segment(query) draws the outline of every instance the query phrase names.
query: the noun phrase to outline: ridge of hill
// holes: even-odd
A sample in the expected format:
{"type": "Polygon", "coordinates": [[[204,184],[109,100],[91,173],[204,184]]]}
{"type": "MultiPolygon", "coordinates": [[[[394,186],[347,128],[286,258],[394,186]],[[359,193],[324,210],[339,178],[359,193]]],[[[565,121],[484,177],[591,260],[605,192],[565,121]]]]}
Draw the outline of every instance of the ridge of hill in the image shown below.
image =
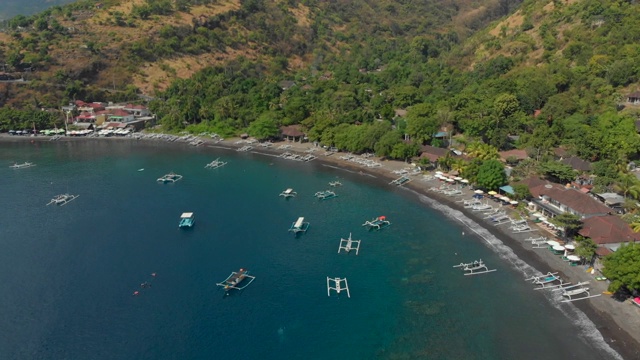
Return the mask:
{"type": "Polygon", "coordinates": [[[37,82],[29,92],[9,89],[10,96],[0,96],[0,105],[7,103],[17,106],[31,103],[34,95],[43,106],[57,105],[54,97],[104,98],[107,90],[125,92],[128,96],[137,91],[150,95],[165,88],[176,78],[187,78],[207,66],[218,65],[241,58],[257,61],[267,65],[271,74],[291,73],[310,66],[317,67],[359,47],[374,43],[392,47],[395,42],[406,42],[416,37],[435,39],[439,42],[437,51],[445,51],[491,20],[506,14],[510,9],[505,0],[423,0],[410,2],[385,0],[334,1],[198,0],[85,0],[64,6],[57,6],[31,17],[19,16],[4,22],[5,32],[0,34],[0,62],[8,64],[4,69],[37,82]],[[28,74],[21,74],[25,69],[34,71],[28,74]]]}

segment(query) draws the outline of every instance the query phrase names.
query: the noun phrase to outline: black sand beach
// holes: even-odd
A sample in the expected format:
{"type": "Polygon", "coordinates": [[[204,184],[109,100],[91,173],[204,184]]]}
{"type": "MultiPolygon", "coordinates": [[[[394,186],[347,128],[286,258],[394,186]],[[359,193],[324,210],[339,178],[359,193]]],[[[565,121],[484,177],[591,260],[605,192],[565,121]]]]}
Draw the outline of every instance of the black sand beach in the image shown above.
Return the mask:
{"type": "MultiPolygon", "coordinates": [[[[586,273],[583,267],[571,267],[548,251],[531,249],[530,245],[522,241],[526,237],[541,235],[550,235],[540,228],[534,233],[518,234],[511,233],[491,224],[476,213],[464,208],[458,200],[471,198],[472,192],[468,189],[464,196],[453,198],[428,190],[438,184],[437,180],[424,181],[417,178],[403,186],[416,192],[462,212],[488,230],[510,248],[523,261],[543,273],[550,271],[557,272],[565,279],[574,283],[582,281],[589,281],[593,295],[606,290],[607,282],[596,282],[591,275],[586,273]]],[[[640,359],[640,310],[628,303],[620,303],[605,295],[596,298],[572,303],[579,309],[594,323],[606,342],[625,359],[640,359]]],[[[325,150],[319,149],[312,153],[318,158],[313,163],[346,170],[356,174],[371,175],[366,177],[385,185],[399,176],[391,171],[406,168],[409,164],[397,161],[386,161],[374,159],[383,165],[379,167],[364,167],[340,158],[341,153],[336,153],[325,157],[325,150]]],[[[133,138],[72,138],[64,137],[58,142],[89,141],[99,141],[146,142],[163,146],[174,146],[189,147],[186,143],[173,143],[160,140],[137,140],[133,138]]],[[[313,144],[286,143],[292,146],[287,149],[276,149],[278,144],[268,148],[255,145],[251,153],[277,156],[285,151],[304,154],[313,144]]],[[[204,150],[208,147],[235,150],[247,144],[238,142],[239,139],[231,139],[215,143],[204,138],[205,144],[195,149],[204,150]]],[[[49,137],[33,137],[11,136],[2,134],[0,141],[32,143],[49,141],[49,137]]],[[[532,228],[538,228],[532,224],[532,228]]]]}

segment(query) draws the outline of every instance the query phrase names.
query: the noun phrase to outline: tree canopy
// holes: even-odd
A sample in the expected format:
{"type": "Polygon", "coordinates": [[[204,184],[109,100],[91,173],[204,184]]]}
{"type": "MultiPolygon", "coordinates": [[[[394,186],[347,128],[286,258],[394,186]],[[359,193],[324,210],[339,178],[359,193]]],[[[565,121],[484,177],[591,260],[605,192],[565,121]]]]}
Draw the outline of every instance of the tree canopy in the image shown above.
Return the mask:
{"type": "Polygon", "coordinates": [[[615,292],[623,286],[631,290],[636,290],[640,289],[640,244],[634,243],[629,244],[621,246],[617,251],[605,257],[604,262],[605,267],[602,273],[610,280],[609,291],[615,292]]]}

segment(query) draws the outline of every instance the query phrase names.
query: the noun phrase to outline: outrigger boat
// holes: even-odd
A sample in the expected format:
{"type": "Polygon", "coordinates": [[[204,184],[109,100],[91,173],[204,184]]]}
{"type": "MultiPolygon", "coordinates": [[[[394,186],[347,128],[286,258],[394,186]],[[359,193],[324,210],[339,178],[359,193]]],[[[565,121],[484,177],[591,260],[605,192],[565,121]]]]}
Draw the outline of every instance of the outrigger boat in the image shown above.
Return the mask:
{"type": "Polygon", "coordinates": [[[338,196],[335,193],[335,192],[328,190],[324,191],[320,191],[315,193],[314,196],[319,199],[322,200],[323,200],[334,198],[338,196]]]}
{"type": "Polygon", "coordinates": [[[79,195],[64,194],[60,194],[51,199],[51,201],[47,204],[45,205],[49,205],[53,204],[61,206],[65,205],[71,201],[76,199],[79,195]]]}
{"type": "Polygon", "coordinates": [[[286,198],[293,197],[295,197],[297,194],[298,193],[293,190],[295,189],[289,188],[280,193],[279,196],[282,196],[286,198]]]}
{"type": "Polygon", "coordinates": [[[456,268],[460,268],[467,273],[463,274],[466,276],[470,275],[474,275],[492,272],[497,271],[497,269],[488,269],[484,263],[481,259],[468,263],[461,263],[452,267],[456,268]]]}
{"type": "Polygon", "coordinates": [[[358,255],[361,240],[354,240],[352,239],[352,235],[351,232],[348,239],[341,239],[338,252],[339,253],[343,250],[344,250],[348,253],[352,250],[356,250],[356,255],[358,255]]]}
{"type": "Polygon", "coordinates": [[[601,296],[601,294],[591,295],[588,287],[585,287],[586,283],[579,283],[579,284],[572,286],[567,287],[562,289],[563,291],[562,296],[568,298],[560,302],[570,302],[592,298],[601,296]]]}
{"type": "Polygon", "coordinates": [[[549,272],[545,275],[535,276],[525,279],[525,281],[529,281],[538,286],[533,290],[552,289],[566,287],[572,283],[566,283],[559,277],[557,272],[553,273],[549,272]]]}
{"type": "Polygon", "coordinates": [[[347,291],[347,295],[350,299],[350,294],[348,286],[347,279],[345,278],[337,278],[339,277],[333,278],[327,277],[327,293],[329,297],[331,295],[330,291],[332,290],[336,291],[337,294],[339,294],[343,291],[347,291]],[[342,286],[342,283],[344,283],[344,286],[342,286]],[[332,284],[333,282],[333,286],[331,286],[332,284]]]}
{"type": "Polygon", "coordinates": [[[380,216],[370,221],[366,221],[362,226],[366,226],[370,229],[374,229],[379,230],[387,227],[391,225],[390,221],[386,220],[386,216],[380,216]]]}
{"type": "Polygon", "coordinates": [[[195,222],[194,213],[192,212],[184,212],[186,213],[182,213],[181,218],[180,216],[179,228],[183,228],[187,227],[192,228],[195,222]]]}
{"type": "Polygon", "coordinates": [[[170,173],[165,175],[157,179],[158,182],[167,183],[171,182],[172,183],[173,183],[182,179],[183,176],[172,172],[170,173]]]}
{"type": "Polygon", "coordinates": [[[242,290],[251,284],[255,280],[255,276],[248,275],[249,271],[242,268],[237,272],[232,272],[226,279],[221,282],[215,285],[222,287],[228,296],[229,291],[233,289],[238,290],[242,290]],[[240,286],[245,280],[250,280],[242,286],[240,286]]]}
{"type": "Polygon", "coordinates": [[[218,158],[214,160],[206,165],[205,164],[205,168],[216,169],[221,167],[227,164],[227,162],[222,161],[218,158]]]}
{"type": "Polygon", "coordinates": [[[329,186],[336,187],[342,186],[342,183],[338,181],[331,181],[333,182],[329,182],[329,186]]]}
{"type": "Polygon", "coordinates": [[[13,164],[15,165],[11,165],[10,168],[15,169],[19,169],[28,168],[36,165],[30,162],[25,162],[21,164],[15,163],[13,164]]]}
{"type": "Polygon", "coordinates": [[[292,223],[291,227],[290,227],[289,231],[294,232],[295,236],[296,235],[300,232],[306,232],[310,225],[310,223],[306,222],[304,222],[304,217],[299,217],[296,222],[292,223]]]}

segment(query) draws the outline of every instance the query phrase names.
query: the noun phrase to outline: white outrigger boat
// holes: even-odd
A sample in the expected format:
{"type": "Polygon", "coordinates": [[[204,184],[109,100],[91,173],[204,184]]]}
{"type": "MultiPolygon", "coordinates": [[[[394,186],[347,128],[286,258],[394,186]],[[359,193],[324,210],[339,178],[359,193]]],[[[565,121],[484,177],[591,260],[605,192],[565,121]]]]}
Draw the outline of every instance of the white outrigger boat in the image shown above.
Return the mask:
{"type": "Polygon", "coordinates": [[[35,166],[35,164],[30,162],[25,162],[21,164],[15,163],[9,167],[13,169],[21,169],[28,168],[34,166],[35,166]]]}
{"type": "Polygon", "coordinates": [[[157,179],[158,182],[167,183],[171,182],[172,183],[173,183],[182,179],[183,176],[172,172],[170,173],[165,175],[157,179]]]}
{"type": "Polygon", "coordinates": [[[228,296],[228,292],[233,289],[238,290],[243,290],[248,286],[255,280],[255,276],[248,275],[248,270],[242,268],[237,272],[232,272],[226,279],[219,283],[215,283],[218,286],[222,287],[228,296]],[[249,281],[243,285],[242,284],[245,280],[249,281]]]}
{"type": "Polygon", "coordinates": [[[333,198],[337,197],[337,194],[335,192],[328,190],[324,190],[326,191],[320,191],[315,193],[314,196],[319,199],[322,200],[330,199],[333,198]]]}
{"type": "Polygon", "coordinates": [[[347,279],[345,278],[337,278],[339,277],[333,278],[327,277],[327,293],[329,297],[331,295],[330,291],[332,290],[336,291],[337,294],[339,294],[343,291],[347,291],[347,295],[350,299],[350,294],[348,286],[347,279]],[[344,282],[344,286],[342,285],[344,282]]]}
{"type": "Polygon", "coordinates": [[[557,275],[557,271],[556,273],[548,272],[547,274],[539,276],[533,276],[529,278],[525,279],[525,281],[529,281],[538,286],[533,290],[553,289],[562,288],[572,284],[565,282],[557,275]]]}
{"type": "Polygon", "coordinates": [[[352,239],[352,235],[351,232],[348,239],[341,239],[338,252],[339,253],[343,250],[344,250],[348,253],[352,250],[356,250],[356,255],[358,255],[361,240],[354,240],[352,239]]]}
{"type": "Polygon", "coordinates": [[[295,197],[297,194],[297,192],[293,191],[295,190],[291,188],[287,188],[287,189],[283,191],[278,195],[286,198],[293,197],[295,197]]]}
{"type": "Polygon", "coordinates": [[[485,273],[494,272],[498,269],[488,269],[484,263],[481,259],[468,263],[461,263],[452,267],[456,268],[460,268],[465,272],[464,276],[481,274],[485,273]]]}
{"type": "Polygon", "coordinates": [[[293,223],[288,231],[295,232],[293,233],[297,236],[298,233],[301,232],[305,233],[311,224],[308,222],[304,222],[304,217],[299,217],[296,222],[293,223]]]}
{"type": "Polygon", "coordinates": [[[221,167],[227,164],[227,162],[222,161],[218,158],[214,160],[206,165],[205,164],[205,168],[214,169],[220,168],[221,167]]]}
{"type": "Polygon", "coordinates": [[[366,226],[370,229],[380,230],[381,229],[385,228],[391,225],[390,221],[386,220],[386,216],[380,216],[370,221],[366,221],[362,226],[366,226]]]}
{"type": "Polygon", "coordinates": [[[589,282],[583,282],[572,286],[568,286],[557,290],[562,290],[562,296],[568,298],[560,302],[570,302],[592,298],[601,296],[601,294],[591,295],[589,288],[585,286],[589,282]]]}
{"type": "Polygon", "coordinates": [[[76,199],[79,195],[64,194],[60,194],[51,199],[51,200],[47,205],[46,203],[47,206],[53,204],[61,206],[65,205],[70,202],[76,199]]]}
{"type": "Polygon", "coordinates": [[[329,182],[329,186],[336,187],[342,186],[342,183],[339,181],[331,181],[333,182],[329,182]]]}

